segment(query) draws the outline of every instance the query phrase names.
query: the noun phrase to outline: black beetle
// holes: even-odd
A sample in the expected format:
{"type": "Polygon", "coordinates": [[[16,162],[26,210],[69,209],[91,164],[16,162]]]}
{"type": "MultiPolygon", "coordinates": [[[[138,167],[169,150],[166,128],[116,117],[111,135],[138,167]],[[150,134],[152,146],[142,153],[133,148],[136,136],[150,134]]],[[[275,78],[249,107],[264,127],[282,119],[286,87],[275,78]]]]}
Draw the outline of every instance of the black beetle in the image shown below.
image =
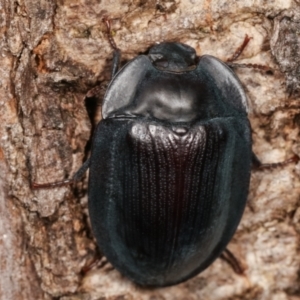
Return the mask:
{"type": "Polygon", "coordinates": [[[101,250],[112,264],[122,273],[140,285],[149,286],[166,286],[179,283],[199,273],[211,264],[223,251],[235,232],[243,213],[247,197],[251,165],[251,135],[249,122],[247,118],[247,100],[241,84],[231,69],[218,59],[208,55],[197,57],[195,50],[187,45],[179,43],[161,43],[151,48],[148,55],[141,55],[126,64],[114,77],[105,95],[102,110],[103,119],[98,125],[94,135],[90,162],[89,193],[89,211],[93,231],[101,250]]]}
{"type": "MultiPolygon", "coordinates": [[[[89,212],[93,231],[100,249],[108,259],[121,273],[142,286],[165,286],[177,284],[194,276],[209,266],[224,250],[235,232],[243,213],[248,193],[252,157],[250,125],[247,116],[247,99],[240,82],[232,70],[224,63],[212,56],[206,55],[198,57],[192,47],[179,43],[165,42],[152,47],[147,55],[141,55],[130,61],[113,77],[103,101],[102,114],[103,118],[97,126],[93,139],[91,157],[73,178],[79,178],[89,167],[89,212]]],[[[118,63],[119,53],[115,46],[113,74],[118,63]]]]}

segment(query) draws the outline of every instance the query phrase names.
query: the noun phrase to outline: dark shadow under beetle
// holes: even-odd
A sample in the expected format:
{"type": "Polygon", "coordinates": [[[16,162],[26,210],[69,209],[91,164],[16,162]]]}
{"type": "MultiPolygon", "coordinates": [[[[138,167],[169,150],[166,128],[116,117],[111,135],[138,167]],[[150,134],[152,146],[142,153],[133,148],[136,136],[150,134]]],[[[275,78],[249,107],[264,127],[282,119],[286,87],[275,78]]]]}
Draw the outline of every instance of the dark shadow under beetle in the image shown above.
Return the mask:
{"type": "MultiPolygon", "coordinates": [[[[147,55],[141,55],[132,60],[118,72],[120,52],[110,34],[109,40],[114,50],[112,79],[103,101],[102,112],[103,119],[98,124],[93,137],[91,156],[71,180],[47,184],[33,184],[34,188],[45,188],[63,185],[79,180],[89,167],[89,211],[93,233],[101,250],[108,259],[121,273],[142,286],[165,286],[177,284],[194,276],[209,266],[225,249],[234,234],[242,216],[246,203],[249,185],[251,167],[253,159],[250,124],[247,117],[247,99],[240,81],[228,65],[212,56],[206,55],[198,57],[194,49],[187,45],[179,43],[163,43],[153,46],[147,55]]],[[[235,60],[250,40],[247,36],[244,43],[233,56],[235,60]]]]}

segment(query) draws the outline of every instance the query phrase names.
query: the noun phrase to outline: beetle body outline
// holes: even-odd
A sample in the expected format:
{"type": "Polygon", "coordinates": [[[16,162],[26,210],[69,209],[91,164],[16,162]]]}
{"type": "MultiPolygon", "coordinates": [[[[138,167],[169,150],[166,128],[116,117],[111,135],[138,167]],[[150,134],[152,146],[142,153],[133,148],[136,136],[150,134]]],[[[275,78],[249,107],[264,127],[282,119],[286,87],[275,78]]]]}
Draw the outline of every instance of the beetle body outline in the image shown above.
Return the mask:
{"type": "Polygon", "coordinates": [[[194,48],[178,43],[162,43],[151,48],[148,56],[141,55],[126,64],[113,78],[104,98],[102,110],[103,119],[99,123],[94,134],[90,161],[89,194],[89,210],[93,232],[100,248],[111,263],[122,273],[138,284],[145,286],[166,286],[176,284],[191,278],[209,266],[223,251],[235,232],[243,213],[246,202],[249,185],[252,153],[250,124],[247,118],[247,99],[239,80],[229,67],[214,57],[206,55],[197,58],[194,48]]]}

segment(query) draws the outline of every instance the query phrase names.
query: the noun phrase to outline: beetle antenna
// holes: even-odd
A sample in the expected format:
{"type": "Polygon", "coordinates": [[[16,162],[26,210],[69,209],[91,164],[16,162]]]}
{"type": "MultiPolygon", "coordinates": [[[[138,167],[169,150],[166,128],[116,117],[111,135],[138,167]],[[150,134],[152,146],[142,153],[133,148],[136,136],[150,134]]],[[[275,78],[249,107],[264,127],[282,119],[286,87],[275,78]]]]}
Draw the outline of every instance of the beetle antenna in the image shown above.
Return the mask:
{"type": "Polygon", "coordinates": [[[226,64],[231,68],[251,68],[273,73],[273,71],[277,71],[277,69],[274,69],[265,65],[255,64],[248,63],[246,64],[235,63],[227,62],[226,64]]]}
{"type": "Polygon", "coordinates": [[[105,17],[102,19],[105,24],[107,28],[107,32],[108,40],[111,46],[114,50],[119,51],[119,50],[114,40],[111,29],[111,19],[107,18],[109,17],[105,17]]]}
{"type": "Polygon", "coordinates": [[[275,70],[265,65],[255,64],[248,63],[246,64],[234,63],[239,57],[247,46],[250,41],[253,38],[251,37],[250,37],[246,34],[244,38],[243,43],[239,46],[231,57],[226,60],[226,64],[231,68],[251,68],[260,70],[268,72],[272,72],[275,70]]]}
{"type": "Polygon", "coordinates": [[[109,17],[105,17],[102,19],[105,24],[107,28],[107,34],[108,40],[110,44],[114,51],[113,58],[112,70],[111,77],[112,79],[116,74],[117,72],[119,67],[120,57],[120,50],[117,46],[114,40],[111,29],[111,19],[107,18],[109,17]]]}
{"type": "Polygon", "coordinates": [[[253,37],[250,37],[246,34],[242,44],[239,46],[231,57],[227,59],[227,62],[232,62],[236,60],[242,53],[248,44],[249,42],[252,38],[253,37]]]}

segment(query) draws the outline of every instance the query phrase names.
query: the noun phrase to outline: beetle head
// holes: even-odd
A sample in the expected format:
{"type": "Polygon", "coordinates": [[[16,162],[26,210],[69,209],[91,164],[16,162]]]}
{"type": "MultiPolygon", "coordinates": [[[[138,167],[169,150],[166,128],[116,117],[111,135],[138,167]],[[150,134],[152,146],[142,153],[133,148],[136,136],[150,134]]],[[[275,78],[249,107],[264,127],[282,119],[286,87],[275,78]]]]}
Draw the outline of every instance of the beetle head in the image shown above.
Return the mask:
{"type": "Polygon", "coordinates": [[[156,45],[151,48],[148,55],[152,62],[155,67],[162,70],[173,72],[183,72],[195,68],[198,60],[195,50],[191,47],[187,45],[180,43],[165,42],[156,45]]]}

